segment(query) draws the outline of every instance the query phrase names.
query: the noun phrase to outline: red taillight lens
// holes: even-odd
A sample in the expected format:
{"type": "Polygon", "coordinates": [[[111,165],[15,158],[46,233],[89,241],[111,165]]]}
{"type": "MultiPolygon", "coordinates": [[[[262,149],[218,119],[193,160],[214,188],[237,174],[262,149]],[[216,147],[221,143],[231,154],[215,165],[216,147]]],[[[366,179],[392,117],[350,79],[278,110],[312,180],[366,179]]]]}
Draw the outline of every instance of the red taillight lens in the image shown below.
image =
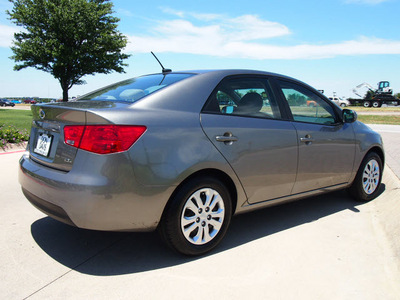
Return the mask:
{"type": "Polygon", "coordinates": [[[146,130],[145,126],[112,125],[89,125],[85,126],[79,125],[68,125],[64,127],[64,142],[69,145],[91,152],[102,154],[107,154],[125,151],[129,149],[140,137],[146,130]]]}
{"type": "Polygon", "coordinates": [[[82,138],[85,127],[84,125],[79,125],[81,126],[65,126],[64,129],[64,142],[69,145],[79,148],[80,142],[82,138]]]}

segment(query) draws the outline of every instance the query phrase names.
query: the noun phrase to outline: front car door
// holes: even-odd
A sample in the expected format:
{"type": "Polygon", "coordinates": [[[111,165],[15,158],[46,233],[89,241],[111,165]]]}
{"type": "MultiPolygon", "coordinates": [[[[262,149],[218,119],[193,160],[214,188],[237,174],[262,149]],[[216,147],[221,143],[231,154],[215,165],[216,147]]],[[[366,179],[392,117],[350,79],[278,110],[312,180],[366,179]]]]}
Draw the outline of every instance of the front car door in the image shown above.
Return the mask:
{"type": "Polygon", "coordinates": [[[275,86],[278,87],[281,97],[293,119],[293,124],[297,131],[299,147],[299,154],[297,178],[292,193],[293,194],[334,186],[347,183],[350,179],[355,156],[355,137],[352,124],[341,122],[337,112],[330,102],[308,87],[300,83],[288,80],[277,80],[275,86]],[[316,105],[310,107],[305,104],[310,101],[314,101],[316,105]]]}
{"type": "Polygon", "coordinates": [[[295,181],[297,168],[298,146],[296,130],[291,122],[282,119],[280,104],[276,101],[266,77],[237,76],[224,79],[213,92],[206,104],[201,114],[201,123],[204,131],[210,140],[230,164],[240,180],[247,195],[249,203],[255,203],[290,195],[295,181]]]}

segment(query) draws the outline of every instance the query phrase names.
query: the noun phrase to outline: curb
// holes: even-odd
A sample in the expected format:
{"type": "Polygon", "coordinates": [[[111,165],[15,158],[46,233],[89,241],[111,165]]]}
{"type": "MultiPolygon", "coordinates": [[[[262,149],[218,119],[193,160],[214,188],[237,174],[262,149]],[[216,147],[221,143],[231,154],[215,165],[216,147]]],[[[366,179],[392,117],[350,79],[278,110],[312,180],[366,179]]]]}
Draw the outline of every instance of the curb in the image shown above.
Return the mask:
{"type": "Polygon", "coordinates": [[[28,142],[21,142],[23,143],[16,144],[12,144],[8,143],[6,148],[0,148],[0,155],[9,154],[15,153],[22,152],[26,151],[27,143],[28,142]]]}

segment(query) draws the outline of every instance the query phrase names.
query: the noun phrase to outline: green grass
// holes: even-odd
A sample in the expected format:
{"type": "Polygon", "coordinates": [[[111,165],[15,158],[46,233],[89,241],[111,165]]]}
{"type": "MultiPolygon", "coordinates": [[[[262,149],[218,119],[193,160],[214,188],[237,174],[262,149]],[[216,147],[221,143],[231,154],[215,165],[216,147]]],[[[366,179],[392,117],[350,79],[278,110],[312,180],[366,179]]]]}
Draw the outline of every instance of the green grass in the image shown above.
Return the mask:
{"type": "Polygon", "coordinates": [[[370,112],[400,112],[400,106],[395,106],[385,107],[375,108],[369,107],[371,108],[366,108],[362,106],[348,106],[350,107],[345,107],[352,110],[353,110],[357,112],[361,112],[365,113],[370,112]]]}
{"type": "Polygon", "coordinates": [[[400,116],[396,115],[358,115],[358,120],[364,123],[369,124],[379,124],[396,125],[400,125],[400,116]]]}
{"type": "Polygon", "coordinates": [[[30,130],[32,122],[32,112],[29,110],[22,110],[4,109],[0,109],[0,125],[7,125],[5,126],[11,125],[20,130],[24,130],[24,129],[30,132],[30,130]]]}
{"type": "Polygon", "coordinates": [[[30,110],[0,109],[0,148],[4,150],[8,148],[8,144],[18,144],[25,141],[29,140],[29,134],[32,122],[32,114],[30,110]]]}

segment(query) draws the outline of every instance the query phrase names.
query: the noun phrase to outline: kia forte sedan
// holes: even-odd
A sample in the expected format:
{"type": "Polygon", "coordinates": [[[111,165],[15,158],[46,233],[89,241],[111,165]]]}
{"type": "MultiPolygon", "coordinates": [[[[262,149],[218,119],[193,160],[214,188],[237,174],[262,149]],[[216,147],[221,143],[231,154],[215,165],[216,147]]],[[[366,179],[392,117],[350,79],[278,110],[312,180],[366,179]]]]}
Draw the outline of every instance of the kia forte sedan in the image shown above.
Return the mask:
{"type": "Polygon", "coordinates": [[[148,231],[157,229],[167,244],[178,252],[188,255],[201,255],[217,246],[227,231],[233,215],[339,189],[347,189],[359,201],[370,201],[378,195],[384,164],[384,151],[380,135],[356,119],[356,113],[350,110],[342,109],[311,87],[302,82],[282,75],[250,70],[217,70],[206,71],[167,72],[139,77],[114,84],[81,97],[75,102],[32,105],[33,121],[28,149],[20,161],[19,179],[24,195],[36,207],[54,219],[81,228],[110,231],[148,231]],[[306,105],[310,101],[315,101],[315,106],[306,105]]]}

